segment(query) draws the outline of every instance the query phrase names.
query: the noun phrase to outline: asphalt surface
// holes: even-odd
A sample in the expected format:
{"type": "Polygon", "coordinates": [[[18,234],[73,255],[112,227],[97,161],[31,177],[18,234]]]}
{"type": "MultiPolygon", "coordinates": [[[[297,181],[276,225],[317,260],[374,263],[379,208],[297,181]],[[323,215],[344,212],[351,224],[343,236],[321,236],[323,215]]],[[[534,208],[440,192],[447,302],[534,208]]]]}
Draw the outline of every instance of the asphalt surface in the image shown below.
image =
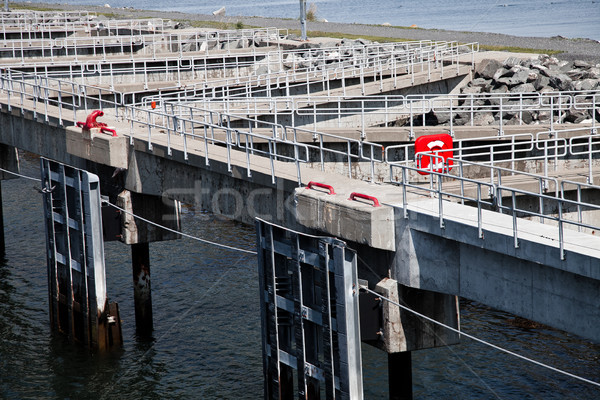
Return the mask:
{"type": "MultiPolygon", "coordinates": [[[[533,49],[540,53],[545,53],[549,50],[559,51],[556,57],[562,60],[584,60],[589,62],[600,63],[600,41],[580,38],[572,39],[558,36],[549,38],[543,37],[526,37],[480,32],[464,32],[432,29],[404,28],[373,25],[353,24],[329,22],[307,22],[308,31],[315,31],[370,36],[375,36],[414,40],[455,41],[463,43],[477,42],[481,45],[491,46],[514,47],[533,49]]],[[[36,6],[47,6],[54,9],[73,10],[84,10],[100,13],[110,13],[127,18],[140,18],[145,17],[181,20],[226,22],[233,23],[240,22],[247,26],[253,26],[283,28],[299,30],[300,24],[298,20],[239,16],[220,16],[174,12],[129,9],[45,3],[35,3],[36,6]]],[[[18,8],[18,3],[11,3],[11,8],[18,8]]],[[[32,4],[20,3],[26,6],[32,4]]]]}

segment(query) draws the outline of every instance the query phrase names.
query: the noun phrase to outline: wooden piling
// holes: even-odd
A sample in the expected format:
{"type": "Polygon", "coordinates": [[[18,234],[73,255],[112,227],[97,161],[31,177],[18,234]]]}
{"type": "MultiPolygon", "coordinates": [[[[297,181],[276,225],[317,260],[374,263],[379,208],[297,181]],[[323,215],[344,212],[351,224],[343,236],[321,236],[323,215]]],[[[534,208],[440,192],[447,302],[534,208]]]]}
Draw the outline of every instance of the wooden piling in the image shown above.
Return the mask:
{"type": "Polygon", "coordinates": [[[149,253],[149,243],[144,243],[131,244],[134,293],[135,316],[136,324],[136,332],[138,336],[145,337],[152,336],[153,327],[150,272],[149,253]]]}
{"type": "Polygon", "coordinates": [[[404,352],[388,353],[388,368],[389,390],[389,400],[413,400],[412,387],[412,368],[411,351],[406,351],[404,352]]]}
{"type": "Polygon", "coordinates": [[[2,192],[2,180],[0,180],[0,258],[4,257],[5,253],[5,243],[4,228],[3,213],[2,192]]]}

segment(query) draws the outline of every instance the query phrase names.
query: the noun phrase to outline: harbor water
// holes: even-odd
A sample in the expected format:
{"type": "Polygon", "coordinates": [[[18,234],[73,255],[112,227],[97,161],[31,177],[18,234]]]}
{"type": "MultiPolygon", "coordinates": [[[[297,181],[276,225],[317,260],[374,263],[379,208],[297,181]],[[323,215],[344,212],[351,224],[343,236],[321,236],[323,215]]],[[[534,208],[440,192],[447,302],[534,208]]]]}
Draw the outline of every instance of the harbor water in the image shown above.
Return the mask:
{"type": "MultiPolygon", "coordinates": [[[[39,183],[21,178],[2,182],[3,205],[6,237],[6,256],[0,263],[0,399],[262,399],[263,393],[259,301],[256,260],[253,256],[217,248],[189,239],[150,244],[155,331],[152,340],[136,338],[135,328],[130,248],[114,241],[105,245],[108,294],[111,300],[119,303],[123,322],[124,348],[109,354],[94,354],[81,347],[68,345],[64,339],[50,333],[42,204],[39,183]]],[[[460,345],[413,352],[414,399],[600,399],[600,388],[529,363],[463,337],[460,345]]],[[[514,316],[463,299],[461,303],[461,328],[465,332],[517,353],[600,383],[600,345],[551,328],[520,323],[514,316]]],[[[182,228],[186,233],[241,248],[253,249],[255,245],[254,229],[215,216],[192,207],[183,207],[182,228]]],[[[387,399],[387,356],[378,350],[363,344],[365,399],[387,399]]],[[[39,176],[38,159],[27,156],[21,170],[28,176],[39,176]]]]}
{"type": "MultiPolygon", "coordinates": [[[[476,1],[448,0],[424,0],[416,1],[394,0],[307,0],[308,8],[312,3],[318,18],[341,23],[379,24],[388,23],[395,26],[410,26],[415,25],[422,28],[462,31],[499,33],[519,36],[542,37],[561,36],[571,38],[587,38],[600,40],[600,0],[482,0],[476,1]]],[[[191,13],[209,14],[224,6],[226,10],[226,17],[235,22],[235,16],[257,16],[295,19],[299,17],[299,0],[277,0],[273,1],[251,0],[220,0],[216,2],[189,0],[182,0],[175,2],[157,2],[149,0],[64,0],[60,3],[101,6],[108,3],[111,7],[122,7],[191,13]]]]}

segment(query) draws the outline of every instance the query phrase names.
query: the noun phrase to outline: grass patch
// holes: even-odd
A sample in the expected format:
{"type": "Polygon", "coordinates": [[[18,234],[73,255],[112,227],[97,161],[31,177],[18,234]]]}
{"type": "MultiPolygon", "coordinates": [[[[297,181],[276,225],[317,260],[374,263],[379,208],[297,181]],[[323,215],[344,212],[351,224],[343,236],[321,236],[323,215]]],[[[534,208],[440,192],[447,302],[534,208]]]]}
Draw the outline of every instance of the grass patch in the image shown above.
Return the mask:
{"type": "Polygon", "coordinates": [[[495,51],[501,51],[518,53],[522,53],[543,54],[552,55],[562,53],[562,51],[556,50],[542,49],[526,48],[511,46],[501,46],[483,45],[479,45],[480,50],[495,51]]]}
{"type": "Polygon", "coordinates": [[[204,21],[181,19],[173,19],[174,22],[179,22],[191,27],[196,28],[207,28],[221,30],[235,30],[261,28],[256,26],[245,25],[240,21],[233,22],[217,21],[204,21]]]}
{"type": "MultiPolygon", "coordinates": [[[[391,42],[402,42],[413,41],[416,39],[397,38],[374,36],[356,35],[341,33],[317,31],[309,31],[306,36],[313,37],[327,37],[341,39],[364,39],[369,41],[382,43],[391,42]]],[[[553,55],[561,53],[563,51],[556,50],[542,49],[526,48],[511,46],[500,46],[484,45],[480,44],[480,50],[493,51],[501,51],[519,53],[542,54],[553,55]]],[[[297,35],[301,34],[299,30],[290,30],[289,32],[297,35]]],[[[406,28],[409,29],[416,29],[414,28],[406,28]]]]}
{"type": "MultiPolygon", "coordinates": [[[[332,32],[316,31],[308,31],[306,36],[313,37],[326,37],[340,39],[363,39],[371,41],[376,41],[380,43],[387,42],[396,42],[413,41],[414,39],[393,38],[387,37],[374,36],[364,35],[359,35],[343,33],[332,32]]],[[[301,34],[300,30],[289,30],[289,34],[294,34],[299,36],[301,34]]]]}

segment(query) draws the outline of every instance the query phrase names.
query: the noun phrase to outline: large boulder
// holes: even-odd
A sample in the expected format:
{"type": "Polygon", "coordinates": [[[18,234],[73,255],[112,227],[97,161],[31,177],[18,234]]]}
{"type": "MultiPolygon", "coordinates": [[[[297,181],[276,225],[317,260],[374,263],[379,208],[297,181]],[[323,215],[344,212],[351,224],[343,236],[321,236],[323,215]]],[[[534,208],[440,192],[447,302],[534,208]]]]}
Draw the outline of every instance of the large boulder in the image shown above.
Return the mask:
{"type": "Polygon", "coordinates": [[[503,66],[499,61],[491,59],[485,59],[478,63],[475,69],[476,75],[484,79],[492,79],[497,71],[503,66]]]}
{"type": "Polygon", "coordinates": [[[597,90],[600,86],[600,80],[596,79],[584,79],[573,83],[575,84],[574,85],[574,89],[580,91],[588,91],[597,90]]]}
{"type": "Polygon", "coordinates": [[[480,86],[466,86],[461,89],[461,93],[464,94],[477,94],[482,93],[482,89],[484,89],[480,86]]]}
{"type": "Polygon", "coordinates": [[[581,60],[576,60],[573,62],[573,66],[576,68],[583,69],[588,69],[592,67],[593,67],[593,65],[585,61],[581,60]]]}
{"type": "Polygon", "coordinates": [[[546,76],[542,75],[539,75],[537,79],[533,82],[534,88],[537,91],[541,90],[542,88],[550,86],[550,78],[546,76]]]}
{"type": "Polygon", "coordinates": [[[586,110],[570,109],[564,119],[565,122],[573,123],[575,124],[580,123],[590,118],[590,117],[586,110]]]}
{"type": "Polygon", "coordinates": [[[473,117],[473,124],[476,126],[485,126],[493,124],[495,121],[494,115],[490,112],[477,112],[473,117]]]}
{"type": "Polygon", "coordinates": [[[479,77],[481,78],[477,78],[472,81],[471,81],[469,86],[475,87],[479,87],[483,89],[484,89],[490,86],[492,82],[491,78],[487,78],[479,77]]]}
{"type": "Polygon", "coordinates": [[[535,92],[535,88],[533,84],[531,83],[523,83],[513,87],[510,89],[510,93],[530,93],[535,92]]]}
{"type": "Polygon", "coordinates": [[[514,72],[512,70],[502,67],[495,72],[492,78],[495,81],[503,77],[508,77],[512,76],[514,72]]]}
{"type": "Polygon", "coordinates": [[[511,76],[504,76],[496,80],[497,83],[504,84],[510,87],[523,84],[529,81],[530,75],[529,77],[531,71],[527,69],[520,69],[516,67],[511,70],[512,74],[511,76]]]}
{"type": "Polygon", "coordinates": [[[521,64],[521,59],[516,57],[510,57],[503,61],[503,66],[508,69],[511,69],[516,66],[520,66],[521,64]]]}
{"type": "Polygon", "coordinates": [[[550,86],[558,90],[563,91],[571,91],[574,89],[572,79],[565,74],[561,74],[559,73],[550,77],[550,86]]]}

